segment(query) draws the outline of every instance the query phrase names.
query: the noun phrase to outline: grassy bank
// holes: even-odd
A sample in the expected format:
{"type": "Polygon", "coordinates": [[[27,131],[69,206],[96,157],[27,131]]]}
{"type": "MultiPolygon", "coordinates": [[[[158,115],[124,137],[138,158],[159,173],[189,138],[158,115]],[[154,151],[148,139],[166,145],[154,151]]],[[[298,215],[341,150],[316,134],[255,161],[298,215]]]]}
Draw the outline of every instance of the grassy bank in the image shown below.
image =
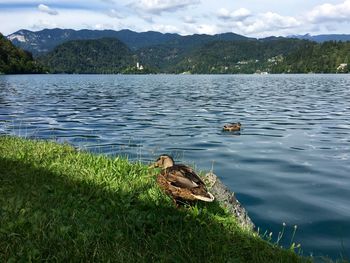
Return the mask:
{"type": "Polygon", "coordinates": [[[195,207],[176,209],[170,199],[160,191],[156,184],[154,171],[149,171],[146,166],[138,163],[131,163],[124,159],[114,159],[77,151],[69,145],[60,145],[49,142],[28,140],[10,137],[0,137],[0,262],[38,260],[94,262],[92,261],[139,262],[297,262],[304,260],[291,251],[280,249],[261,239],[258,235],[243,229],[215,202],[211,204],[199,204],[195,207]]]}

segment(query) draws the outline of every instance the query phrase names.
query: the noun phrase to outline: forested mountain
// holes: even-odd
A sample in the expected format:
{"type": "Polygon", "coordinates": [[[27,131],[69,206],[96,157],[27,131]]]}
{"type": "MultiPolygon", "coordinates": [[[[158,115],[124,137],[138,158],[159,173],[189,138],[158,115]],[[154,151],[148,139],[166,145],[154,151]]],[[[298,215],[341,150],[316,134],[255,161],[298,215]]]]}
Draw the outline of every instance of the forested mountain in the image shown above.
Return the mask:
{"type": "Polygon", "coordinates": [[[103,39],[89,40],[76,40],[67,42],[58,46],[51,52],[38,59],[44,65],[49,68],[52,73],[95,73],[99,74],[118,73],[122,73],[131,68],[136,64],[136,58],[128,47],[120,41],[114,38],[101,38],[103,39]]]}
{"type": "MultiPolygon", "coordinates": [[[[125,43],[131,50],[135,50],[152,47],[165,44],[171,44],[173,48],[186,49],[192,45],[203,45],[215,41],[230,41],[245,40],[252,39],[232,33],[226,33],[214,35],[194,35],[182,36],[178,34],[168,33],[164,34],[159,32],[150,31],[146,32],[136,32],[129,30],[122,30],[118,31],[110,30],[91,30],[85,29],[81,30],[63,29],[55,28],[57,29],[46,29],[39,31],[20,30],[7,36],[16,46],[21,48],[30,52],[35,56],[41,55],[53,50],[58,45],[71,40],[83,40],[105,38],[116,38],[125,43]]],[[[296,38],[318,42],[333,41],[350,41],[350,35],[341,34],[317,35],[314,36],[308,34],[304,35],[296,35],[288,37],[290,38],[296,38]]]]}
{"type": "Polygon", "coordinates": [[[278,38],[268,38],[270,39],[241,41],[224,41],[212,42],[196,50],[187,55],[178,63],[171,68],[171,70],[178,73],[182,72],[201,73],[254,73],[257,71],[270,71],[271,65],[284,56],[306,45],[307,41],[294,39],[278,38]]]}
{"type": "Polygon", "coordinates": [[[0,33],[0,74],[9,74],[32,73],[39,73],[43,72],[43,67],[39,66],[37,62],[34,61],[32,55],[28,52],[22,50],[16,47],[0,33]]]}
{"type": "MultiPolygon", "coordinates": [[[[38,60],[52,73],[199,73],[218,73],[222,74],[237,73],[257,73],[261,72],[274,73],[307,73],[311,72],[320,73],[348,72],[349,56],[349,42],[329,42],[317,43],[306,39],[315,39],[321,42],[332,36],[342,40],[347,39],[347,35],[296,36],[295,38],[272,37],[261,39],[249,38],[232,33],[212,35],[196,35],[183,36],[176,34],[165,34],[157,32],[147,32],[139,33],[128,30],[115,31],[111,30],[90,30],[47,29],[36,32],[21,30],[8,36],[16,45],[32,51],[38,56],[38,60]]],[[[1,72],[27,72],[32,65],[32,72],[38,72],[42,69],[35,63],[28,52],[15,49],[18,58],[15,63],[8,63],[4,56],[13,56],[14,53],[2,51],[2,68],[7,67],[1,72]],[[19,68],[10,70],[15,66],[19,68]]],[[[9,49],[10,41],[1,47],[9,49]]]]}
{"type": "Polygon", "coordinates": [[[136,53],[140,61],[145,64],[164,72],[172,72],[175,65],[195,50],[204,46],[209,43],[217,41],[236,41],[257,40],[245,37],[232,33],[227,33],[223,34],[219,34],[211,36],[207,35],[199,35],[197,34],[189,36],[184,36],[180,39],[174,40],[161,45],[152,46],[140,49],[136,51],[136,53]]]}
{"type": "Polygon", "coordinates": [[[246,37],[232,33],[228,33],[215,35],[200,35],[182,36],[178,34],[163,33],[151,31],[138,33],[130,30],[123,30],[119,31],[109,30],[83,30],[61,29],[58,28],[54,29],[46,29],[35,32],[27,30],[20,30],[7,36],[15,45],[23,49],[31,52],[34,56],[38,56],[53,50],[57,46],[71,40],[82,40],[106,38],[116,38],[124,43],[132,50],[169,43],[179,46],[181,46],[183,42],[185,46],[194,45],[207,43],[216,40],[233,40],[248,39],[246,37]]]}
{"type": "Polygon", "coordinates": [[[115,38],[123,42],[131,49],[135,49],[146,46],[154,45],[170,41],[176,39],[181,36],[174,34],[164,34],[157,32],[147,32],[139,33],[128,30],[115,31],[113,30],[89,30],[85,29],[81,30],[63,29],[55,28],[57,29],[46,29],[35,32],[27,30],[20,30],[6,37],[10,40],[17,46],[31,52],[36,56],[52,51],[55,47],[63,43],[73,40],[85,40],[105,38],[115,38]]]}
{"type": "Polygon", "coordinates": [[[111,38],[92,40],[82,40],[70,41],[58,46],[51,52],[39,58],[42,63],[54,73],[181,73],[204,74],[212,73],[223,74],[243,73],[247,74],[264,72],[271,73],[323,73],[348,72],[348,68],[350,53],[350,42],[326,42],[321,44],[305,40],[272,37],[260,40],[246,39],[231,41],[224,40],[205,43],[201,35],[197,40],[190,38],[180,43],[173,41],[162,45],[158,45],[133,51],[129,49],[126,45],[117,39],[111,38]]]}
{"type": "Polygon", "coordinates": [[[271,73],[346,73],[350,72],[350,42],[342,42],[331,41],[318,44],[314,42],[310,42],[287,55],[285,58],[274,65],[271,69],[271,73]]]}
{"type": "Polygon", "coordinates": [[[197,73],[253,73],[257,70],[266,70],[266,64],[269,59],[278,56],[284,56],[304,45],[309,42],[303,40],[280,38],[272,38],[261,40],[249,39],[243,39],[235,41],[224,41],[225,37],[220,41],[216,41],[207,43],[202,34],[195,37],[187,38],[181,43],[174,41],[164,44],[138,50],[134,52],[129,49],[121,42],[115,39],[80,40],[72,41],[62,44],[57,47],[51,52],[39,58],[43,65],[51,69],[51,72],[58,73],[126,73],[130,72],[137,73],[151,72],[172,73],[180,73],[184,72],[197,73]],[[134,69],[138,61],[143,68],[142,71],[134,69]]]}
{"type": "Polygon", "coordinates": [[[288,37],[293,38],[295,38],[313,41],[320,43],[326,42],[329,41],[344,41],[342,42],[350,41],[350,35],[348,34],[332,34],[314,35],[307,34],[305,35],[293,35],[288,37]]]}

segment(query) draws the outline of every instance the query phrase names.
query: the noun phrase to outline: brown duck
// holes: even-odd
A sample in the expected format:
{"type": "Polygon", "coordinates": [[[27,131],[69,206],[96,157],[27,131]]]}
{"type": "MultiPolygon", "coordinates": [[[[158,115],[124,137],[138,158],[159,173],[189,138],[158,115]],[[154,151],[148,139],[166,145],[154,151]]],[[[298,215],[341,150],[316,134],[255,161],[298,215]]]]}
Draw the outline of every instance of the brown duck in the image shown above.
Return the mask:
{"type": "Polygon", "coordinates": [[[173,198],[175,202],[183,200],[188,201],[192,201],[199,200],[207,202],[211,202],[214,200],[214,196],[209,192],[208,192],[204,183],[194,171],[190,167],[180,164],[174,164],[174,161],[172,157],[168,155],[161,155],[151,167],[159,167],[163,169],[157,178],[157,182],[162,189],[169,195],[173,198]]]}
{"type": "Polygon", "coordinates": [[[223,128],[224,131],[240,131],[241,127],[241,123],[239,122],[235,123],[233,123],[225,124],[223,128]]]}

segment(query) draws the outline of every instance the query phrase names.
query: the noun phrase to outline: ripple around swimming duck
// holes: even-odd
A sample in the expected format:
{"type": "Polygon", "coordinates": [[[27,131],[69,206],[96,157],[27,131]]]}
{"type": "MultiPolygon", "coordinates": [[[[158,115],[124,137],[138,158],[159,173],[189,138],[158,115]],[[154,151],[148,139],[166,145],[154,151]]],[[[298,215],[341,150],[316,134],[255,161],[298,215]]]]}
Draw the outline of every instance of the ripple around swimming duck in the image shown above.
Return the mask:
{"type": "Polygon", "coordinates": [[[245,133],[241,133],[245,136],[257,136],[268,137],[272,137],[281,138],[285,136],[281,134],[271,134],[259,133],[255,133],[243,132],[245,133]]]}

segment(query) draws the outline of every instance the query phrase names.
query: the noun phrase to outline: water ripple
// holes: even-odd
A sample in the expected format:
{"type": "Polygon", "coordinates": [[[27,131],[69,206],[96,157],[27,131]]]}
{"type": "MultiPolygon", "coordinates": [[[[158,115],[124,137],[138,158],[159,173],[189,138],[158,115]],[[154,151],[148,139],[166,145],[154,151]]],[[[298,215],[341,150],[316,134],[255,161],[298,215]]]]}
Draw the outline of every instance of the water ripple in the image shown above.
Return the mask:
{"type": "Polygon", "coordinates": [[[147,162],[153,160],[158,154],[165,153],[173,154],[177,160],[191,164],[202,170],[213,170],[234,191],[250,213],[253,220],[263,231],[267,229],[277,234],[281,229],[282,222],[287,222],[287,230],[282,244],[289,245],[293,224],[299,225],[295,241],[301,243],[305,252],[320,255],[338,256],[342,246],[341,239],[345,248],[350,249],[350,209],[348,203],[350,193],[350,75],[220,76],[180,76],[60,75],[39,75],[35,76],[0,76],[0,134],[13,134],[34,138],[46,138],[74,144],[79,148],[110,155],[121,155],[147,162]],[[244,128],[238,133],[223,132],[221,128],[225,122],[240,121],[244,128]]]}

